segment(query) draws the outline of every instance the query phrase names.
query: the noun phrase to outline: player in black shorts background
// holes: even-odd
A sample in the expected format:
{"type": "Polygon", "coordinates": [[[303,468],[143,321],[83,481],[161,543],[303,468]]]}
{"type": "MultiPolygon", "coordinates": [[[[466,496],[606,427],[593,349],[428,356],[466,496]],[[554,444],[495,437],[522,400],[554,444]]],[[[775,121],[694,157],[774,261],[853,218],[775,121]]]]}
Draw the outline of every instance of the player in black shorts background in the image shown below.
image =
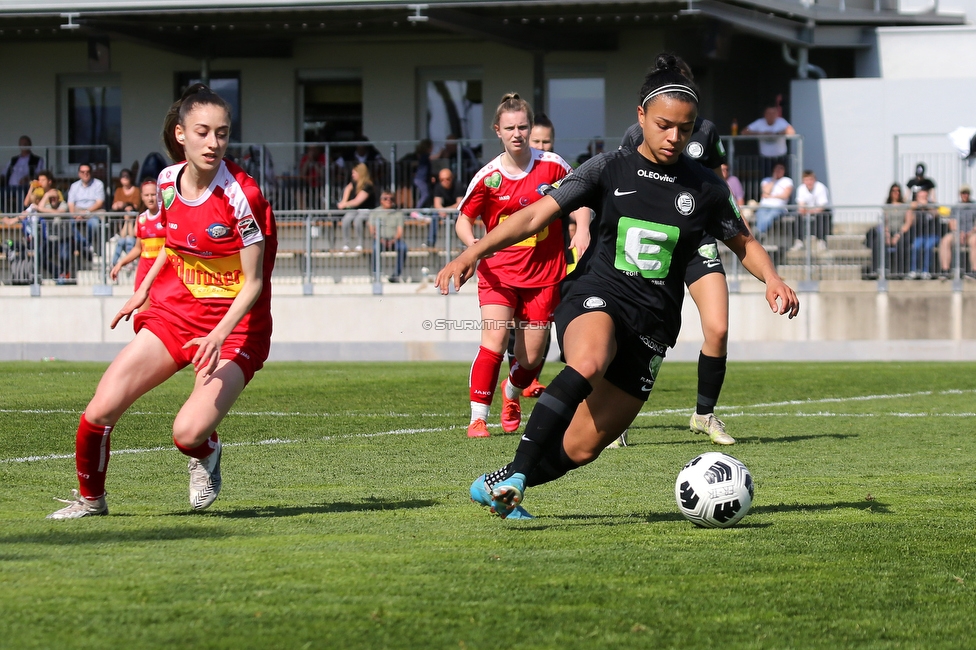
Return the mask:
{"type": "Polygon", "coordinates": [[[539,398],[511,463],[498,470],[478,477],[470,487],[471,497],[504,518],[517,508],[527,487],[549,482],[598,457],[601,451],[630,425],[647,399],[667,348],[674,345],[680,326],[685,272],[706,231],[724,241],[752,274],[767,285],[765,298],[774,313],[794,317],[800,308],[795,292],[778,276],[770,258],[744,225],[725,183],[708,170],[681,155],[693,132],[698,106],[698,89],[678,70],[675,56],[659,55],[655,70],[646,76],[637,113],[645,139],[637,149],[626,148],[592,158],[560,182],[552,193],[518,212],[447,265],[437,276],[438,288],[446,295],[452,280],[457,288],[473,275],[477,260],[537,232],[560,215],[584,205],[598,208],[597,237],[591,241],[589,261],[555,312],[557,335],[567,363],[539,398]]]}
{"type": "MultiPolygon", "coordinates": [[[[726,374],[729,318],[729,294],[724,269],[719,255],[716,238],[706,233],[686,270],[685,283],[699,311],[704,341],[698,358],[698,384],[696,408],[690,419],[690,431],[708,435],[713,444],[732,445],[736,441],[726,431],[724,422],[714,416],[714,410],[720,395],[726,374]]],[[[721,178],[720,168],[728,158],[714,123],[698,116],[692,134],[683,154],[716,173],[721,178]]],[[[623,137],[621,147],[637,148],[644,139],[640,124],[636,123],[630,127],[623,137]]],[[[694,80],[691,70],[681,58],[675,57],[679,68],[689,80],[694,80]]],[[[625,433],[616,444],[622,446],[626,444],[625,433]]]]}

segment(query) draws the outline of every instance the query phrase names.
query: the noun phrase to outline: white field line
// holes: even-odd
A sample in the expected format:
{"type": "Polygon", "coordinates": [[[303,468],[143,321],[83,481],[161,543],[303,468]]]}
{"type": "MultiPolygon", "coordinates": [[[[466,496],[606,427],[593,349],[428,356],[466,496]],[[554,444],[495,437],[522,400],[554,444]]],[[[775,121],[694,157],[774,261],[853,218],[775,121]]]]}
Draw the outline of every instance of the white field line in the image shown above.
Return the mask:
{"type": "MultiPolygon", "coordinates": [[[[746,412],[745,409],[832,403],[856,402],[936,395],[959,395],[972,393],[976,391],[951,389],[942,391],[921,391],[910,393],[886,394],[840,398],[825,398],[814,400],[795,400],[755,404],[750,406],[726,406],[719,409],[723,417],[848,417],[852,418],[891,417],[921,418],[926,417],[976,417],[976,413],[889,412],[885,413],[838,413],[829,411],[803,412],[746,412]]],[[[410,417],[412,414],[390,413],[374,413],[370,414],[352,413],[320,413],[261,411],[232,412],[232,416],[306,417],[323,418],[353,415],[357,417],[410,417]]],[[[357,438],[361,439],[388,436],[450,431],[465,428],[461,426],[430,428],[408,428],[372,433],[323,436],[317,440],[328,441],[357,438]]],[[[47,455],[0,459],[0,464],[23,463],[74,458],[74,454],[51,454],[47,455]]],[[[274,438],[252,442],[224,443],[225,447],[243,447],[265,445],[294,444],[301,441],[287,439],[274,438]]],[[[77,411],[60,409],[52,410],[30,409],[0,409],[0,413],[35,414],[77,414],[77,411]]],[[[176,447],[158,446],[160,447],[112,450],[112,454],[137,454],[164,451],[174,451],[176,447]]],[[[691,413],[691,408],[640,412],[637,417],[650,417],[691,413]]],[[[420,414],[412,417],[450,417],[455,414],[420,414]]],[[[172,415],[168,414],[138,411],[126,415],[172,415]]]]}

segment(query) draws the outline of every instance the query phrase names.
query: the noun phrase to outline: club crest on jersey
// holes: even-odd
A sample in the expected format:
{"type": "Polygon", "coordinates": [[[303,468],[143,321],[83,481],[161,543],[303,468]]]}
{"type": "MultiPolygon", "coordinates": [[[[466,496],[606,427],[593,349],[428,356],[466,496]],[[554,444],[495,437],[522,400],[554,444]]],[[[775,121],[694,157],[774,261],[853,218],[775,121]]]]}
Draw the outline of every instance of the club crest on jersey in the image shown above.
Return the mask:
{"type": "Polygon", "coordinates": [[[165,208],[169,209],[172,205],[175,199],[176,192],[175,187],[171,186],[162,189],[162,193],[163,203],[165,208]]]}
{"type": "Polygon", "coordinates": [[[500,187],[501,183],[501,175],[499,171],[492,172],[492,174],[485,178],[484,183],[488,188],[496,189],[500,187]]]}
{"type": "Polygon", "coordinates": [[[140,224],[145,224],[145,223],[147,219],[145,215],[140,215],[138,218],[139,225],[140,224]]]}
{"type": "Polygon", "coordinates": [[[699,247],[698,252],[701,257],[707,260],[711,261],[717,259],[719,255],[718,251],[717,244],[706,244],[699,247]]]}
{"type": "Polygon", "coordinates": [[[206,232],[211,239],[221,239],[230,236],[231,232],[230,228],[220,223],[214,223],[207,227],[206,232]]]}
{"type": "Polygon", "coordinates": [[[551,190],[555,186],[545,183],[538,185],[536,192],[541,196],[546,196],[551,190]]]}
{"type": "Polygon", "coordinates": [[[685,216],[690,215],[695,209],[695,201],[693,196],[687,192],[682,192],[675,198],[675,206],[679,213],[685,216]]]}
{"type": "Polygon", "coordinates": [[[188,246],[193,247],[191,248],[196,248],[197,244],[197,239],[193,233],[188,234],[186,239],[188,246]]]}
{"type": "Polygon", "coordinates": [[[698,142],[690,142],[687,146],[685,150],[686,155],[694,159],[700,158],[704,152],[703,146],[698,142]]]}
{"type": "Polygon", "coordinates": [[[519,201],[521,206],[525,207],[529,205],[529,198],[522,196],[519,201]]]}
{"type": "Polygon", "coordinates": [[[591,296],[584,300],[583,307],[587,309],[595,309],[605,307],[607,303],[604,299],[596,296],[591,296]]]}

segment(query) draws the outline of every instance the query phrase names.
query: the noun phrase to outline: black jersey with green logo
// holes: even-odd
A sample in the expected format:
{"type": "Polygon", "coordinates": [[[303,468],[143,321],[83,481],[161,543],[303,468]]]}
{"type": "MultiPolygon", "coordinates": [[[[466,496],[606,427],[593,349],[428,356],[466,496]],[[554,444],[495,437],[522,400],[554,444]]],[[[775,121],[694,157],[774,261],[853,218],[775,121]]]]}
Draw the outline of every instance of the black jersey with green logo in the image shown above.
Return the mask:
{"type": "Polygon", "coordinates": [[[626,315],[627,321],[637,333],[651,335],[670,346],[674,346],[679,330],[686,268],[706,232],[723,241],[747,232],[726,184],[711,171],[681,156],[675,164],[664,166],[653,163],[630,147],[591,158],[562,180],[550,194],[566,214],[582,206],[595,207],[598,214],[585,266],[574,274],[582,285],[598,286],[610,293],[626,315]]]}

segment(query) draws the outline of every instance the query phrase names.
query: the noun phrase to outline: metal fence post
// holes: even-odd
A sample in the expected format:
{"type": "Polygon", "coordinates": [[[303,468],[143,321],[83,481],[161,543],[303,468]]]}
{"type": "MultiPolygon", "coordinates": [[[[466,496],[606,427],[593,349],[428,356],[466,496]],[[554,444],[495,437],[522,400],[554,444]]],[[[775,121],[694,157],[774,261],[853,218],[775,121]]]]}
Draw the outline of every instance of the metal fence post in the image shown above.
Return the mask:
{"type": "Polygon", "coordinates": [[[885,235],[888,227],[883,213],[882,217],[877,226],[877,240],[880,246],[879,265],[878,270],[877,291],[880,293],[887,292],[888,288],[888,281],[886,275],[886,265],[888,253],[888,247],[885,235]]]}
{"type": "Polygon", "coordinates": [[[101,261],[101,266],[100,283],[93,286],[93,295],[98,296],[112,296],[112,288],[107,282],[107,277],[108,271],[107,267],[106,250],[108,220],[106,213],[100,213],[98,217],[99,219],[99,227],[96,239],[96,245],[92,246],[95,250],[92,253],[92,264],[94,264],[94,257],[97,252],[101,261]]]}
{"type": "Polygon", "coordinates": [[[312,223],[312,214],[305,214],[305,226],[304,235],[305,245],[304,256],[305,268],[303,288],[303,295],[313,295],[312,270],[312,239],[311,235],[312,223]]]}
{"type": "Polygon", "coordinates": [[[36,212],[30,215],[31,226],[33,254],[33,280],[29,290],[32,297],[40,297],[41,293],[40,291],[41,273],[40,261],[41,245],[40,241],[42,238],[39,230],[41,226],[40,219],[36,212]]]}
{"type": "MultiPolygon", "coordinates": [[[[373,282],[372,291],[373,295],[383,295],[383,287],[381,279],[381,255],[382,251],[380,245],[380,230],[378,226],[373,228],[374,231],[372,240],[373,266],[373,282]]],[[[372,214],[367,224],[372,225],[372,214]]]]}

